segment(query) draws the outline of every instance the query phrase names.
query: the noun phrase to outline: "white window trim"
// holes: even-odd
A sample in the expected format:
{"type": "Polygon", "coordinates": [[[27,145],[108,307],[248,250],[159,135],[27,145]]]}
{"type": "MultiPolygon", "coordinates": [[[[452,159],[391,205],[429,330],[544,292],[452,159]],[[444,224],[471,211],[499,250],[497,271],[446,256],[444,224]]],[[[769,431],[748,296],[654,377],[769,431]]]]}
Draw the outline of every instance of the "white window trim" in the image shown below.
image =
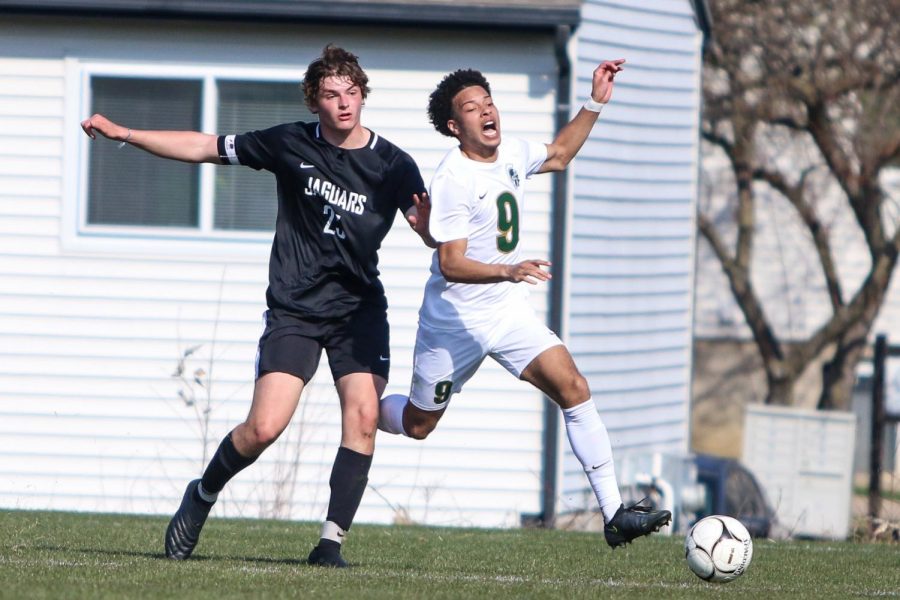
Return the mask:
{"type": "Polygon", "coordinates": [[[126,76],[194,79],[202,81],[203,89],[201,130],[221,135],[243,132],[216,132],[217,79],[281,82],[300,82],[304,71],[293,68],[283,68],[193,64],[82,61],[76,58],[67,58],[65,62],[66,96],[64,147],[65,156],[72,158],[65,161],[62,247],[65,252],[98,254],[180,255],[222,257],[252,261],[267,258],[273,232],[250,232],[213,229],[214,168],[243,168],[200,164],[200,211],[198,228],[116,226],[87,224],[88,151],[91,140],[81,131],[80,122],[91,115],[90,78],[94,76],[126,76]]]}

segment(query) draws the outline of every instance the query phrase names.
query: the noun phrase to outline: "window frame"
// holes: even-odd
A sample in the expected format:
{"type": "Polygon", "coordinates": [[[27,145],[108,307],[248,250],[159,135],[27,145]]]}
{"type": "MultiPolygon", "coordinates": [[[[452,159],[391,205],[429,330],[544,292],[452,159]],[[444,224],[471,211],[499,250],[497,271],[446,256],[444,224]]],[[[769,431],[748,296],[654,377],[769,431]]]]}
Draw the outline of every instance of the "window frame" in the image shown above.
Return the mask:
{"type": "Polygon", "coordinates": [[[98,76],[179,79],[201,81],[201,131],[221,135],[243,133],[236,131],[216,132],[218,113],[218,80],[256,81],[300,84],[304,71],[296,68],[216,64],[176,64],[164,62],[81,61],[76,59],[66,59],[66,81],[65,152],[76,159],[68,161],[64,176],[65,208],[63,219],[63,247],[68,250],[92,252],[181,254],[186,253],[246,255],[249,248],[258,248],[257,252],[251,251],[252,257],[266,257],[274,232],[217,229],[213,226],[215,168],[247,168],[239,166],[223,166],[205,163],[199,165],[199,227],[124,226],[87,223],[90,144],[100,142],[91,140],[81,131],[80,122],[92,114],[91,77],[98,76]]]}

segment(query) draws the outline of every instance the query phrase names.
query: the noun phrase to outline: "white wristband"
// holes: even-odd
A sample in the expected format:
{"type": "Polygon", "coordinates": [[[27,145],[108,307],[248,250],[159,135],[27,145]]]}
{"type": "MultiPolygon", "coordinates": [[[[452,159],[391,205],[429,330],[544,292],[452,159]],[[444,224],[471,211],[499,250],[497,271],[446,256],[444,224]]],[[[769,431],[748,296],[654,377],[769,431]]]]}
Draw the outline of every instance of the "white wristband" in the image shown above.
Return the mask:
{"type": "Polygon", "coordinates": [[[583,106],[586,110],[597,113],[601,113],[605,104],[595,101],[590,95],[588,99],[583,106]]]}

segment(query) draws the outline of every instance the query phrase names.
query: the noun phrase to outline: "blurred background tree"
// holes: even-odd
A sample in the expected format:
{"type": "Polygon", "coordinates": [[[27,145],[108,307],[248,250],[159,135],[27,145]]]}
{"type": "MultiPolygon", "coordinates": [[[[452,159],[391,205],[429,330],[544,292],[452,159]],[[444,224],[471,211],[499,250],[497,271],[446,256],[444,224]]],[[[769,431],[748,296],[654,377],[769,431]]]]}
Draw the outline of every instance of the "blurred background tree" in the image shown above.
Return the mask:
{"type": "Polygon", "coordinates": [[[900,163],[900,2],[896,0],[797,0],[789,3],[754,0],[710,0],[714,33],[705,54],[702,134],[706,150],[726,159],[729,189],[714,192],[728,199],[725,205],[698,208],[698,229],[720,264],[760,354],[767,378],[767,403],[790,405],[798,378],[813,361],[825,358],[819,409],[849,409],[858,364],[884,300],[900,253],[900,214],[883,188],[882,171],[900,163]],[[805,234],[791,243],[807,244],[819,263],[831,314],[804,339],[787,340],[773,325],[772,312],[784,308],[763,303],[752,264],[760,195],[775,193],[794,209],[805,234]],[[849,291],[839,275],[834,234],[822,213],[822,194],[842,197],[864,239],[869,267],[860,285],[849,291]]]}

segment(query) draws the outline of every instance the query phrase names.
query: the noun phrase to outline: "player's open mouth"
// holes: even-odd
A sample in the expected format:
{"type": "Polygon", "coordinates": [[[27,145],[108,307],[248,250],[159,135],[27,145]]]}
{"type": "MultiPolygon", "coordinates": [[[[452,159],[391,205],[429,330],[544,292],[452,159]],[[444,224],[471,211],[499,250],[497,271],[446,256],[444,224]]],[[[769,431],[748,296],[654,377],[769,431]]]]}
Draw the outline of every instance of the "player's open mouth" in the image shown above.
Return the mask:
{"type": "Polygon", "coordinates": [[[490,138],[498,134],[497,129],[495,121],[488,121],[484,123],[482,129],[483,133],[490,138]]]}

